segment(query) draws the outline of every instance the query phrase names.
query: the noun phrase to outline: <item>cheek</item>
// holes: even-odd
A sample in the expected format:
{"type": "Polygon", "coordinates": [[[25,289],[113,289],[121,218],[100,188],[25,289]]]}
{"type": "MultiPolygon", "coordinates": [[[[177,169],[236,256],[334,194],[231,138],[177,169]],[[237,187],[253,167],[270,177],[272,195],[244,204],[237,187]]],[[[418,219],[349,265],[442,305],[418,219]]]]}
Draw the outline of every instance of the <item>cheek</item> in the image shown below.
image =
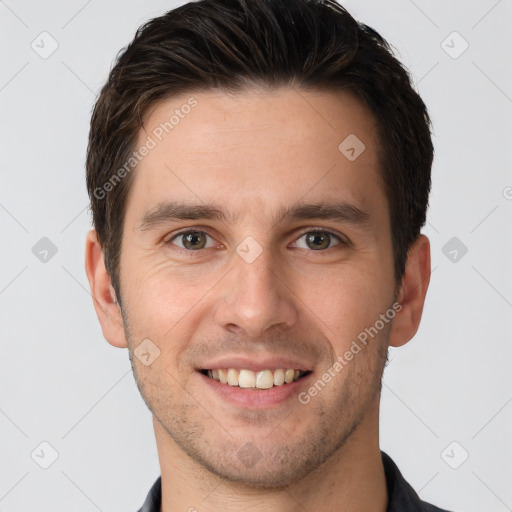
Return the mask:
{"type": "Polygon", "coordinates": [[[155,266],[148,271],[141,262],[138,273],[134,265],[132,265],[133,272],[127,272],[125,277],[123,298],[126,302],[126,307],[129,312],[130,327],[132,334],[156,340],[170,338],[179,340],[183,334],[183,329],[192,322],[200,309],[204,297],[214,284],[215,280],[213,273],[207,273],[182,275],[170,270],[165,264],[155,266]]]}
{"type": "Polygon", "coordinates": [[[342,269],[337,273],[332,272],[305,279],[301,277],[302,283],[300,287],[299,295],[308,309],[313,311],[316,317],[314,321],[325,326],[325,335],[332,340],[334,347],[340,349],[348,345],[366,328],[372,326],[391,305],[390,287],[386,280],[381,279],[386,274],[377,266],[367,266],[363,269],[359,270],[352,268],[350,272],[342,269]]]}

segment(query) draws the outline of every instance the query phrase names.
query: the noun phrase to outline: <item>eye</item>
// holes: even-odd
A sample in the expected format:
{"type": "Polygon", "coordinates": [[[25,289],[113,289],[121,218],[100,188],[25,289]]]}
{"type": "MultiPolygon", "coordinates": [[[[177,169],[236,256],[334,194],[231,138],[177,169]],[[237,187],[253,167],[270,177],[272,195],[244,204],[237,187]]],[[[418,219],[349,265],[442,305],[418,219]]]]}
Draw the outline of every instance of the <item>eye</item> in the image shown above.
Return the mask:
{"type": "MultiPolygon", "coordinates": [[[[318,229],[310,229],[297,239],[293,246],[302,249],[309,249],[317,251],[325,250],[337,245],[348,245],[348,242],[338,235],[324,229],[316,228],[318,229]],[[303,238],[305,242],[300,242],[303,238]]],[[[164,243],[174,245],[178,248],[190,252],[196,252],[199,250],[214,247],[216,243],[214,239],[207,233],[203,231],[190,229],[177,233],[164,243]]]]}
{"type": "Polygon", "coordinates": [[[337,235],[328,231],[321,229],[311,229],[298,238],[294,245],[300,248],[310,249],[315,250],[322,250],[327,249],[332,247],[331,242],[335,239],[338,243],[333,245],[347,245],[347,242],[337,235]],[[305,246],[295,245],[303,238],[305,246]]]}
{"type": "Polygon", "coordinates": [[[177,245],[178,248],[184,249],[190,251],[195,251],[201,249],[212,247],[216,244],[211,237],[206,233],[202,231],[194,230],[189,230],[187,231],[183,231],[175,235],[165,243],[172,244],[177,245]],[[176,244],[174,242],[174,240],[181,240],[182,245],[176,244]],[[207,245],[207,237],[211,239],[212,243],[209,245],[207,245]]]}

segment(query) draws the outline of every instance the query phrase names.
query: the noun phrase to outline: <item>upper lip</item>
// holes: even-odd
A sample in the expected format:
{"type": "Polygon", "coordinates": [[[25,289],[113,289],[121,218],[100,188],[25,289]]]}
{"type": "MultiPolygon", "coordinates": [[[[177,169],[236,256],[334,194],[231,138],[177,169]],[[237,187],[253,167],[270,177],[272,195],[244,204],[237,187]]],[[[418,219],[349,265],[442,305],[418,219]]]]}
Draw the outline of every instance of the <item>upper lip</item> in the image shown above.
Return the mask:
{"type": "Polygon", "coordinates": [[[270,356],[266,357],[250,358],[246,356],[232,356],[215,359],[207,362],[196,369],[198,370],[221,369],[247,369],[256,372],[264,370],[289,369],[296,369],[304,371],[312,371],[312,365],[286,357],[270,356]]]}

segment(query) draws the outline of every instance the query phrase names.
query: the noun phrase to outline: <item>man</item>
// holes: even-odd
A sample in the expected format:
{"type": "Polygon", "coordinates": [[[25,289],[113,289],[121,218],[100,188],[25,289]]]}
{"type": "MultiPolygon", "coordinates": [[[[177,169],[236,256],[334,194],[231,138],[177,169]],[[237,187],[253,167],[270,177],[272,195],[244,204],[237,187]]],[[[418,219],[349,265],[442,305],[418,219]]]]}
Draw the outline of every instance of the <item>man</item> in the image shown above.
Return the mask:
{"type": "Polygon", "coordinates": [[[128,349],[138,388],[152,413],[161,471],[142,508],[142,512],[205,511],[440,511],[420,499],[379,444],[379,400],[388,347],[404,345],[418,330],[430,273],[430,241],[419,232],[425,221],[433,153],[427,109],[411,85],[408,75],[378,33],[356,21],[335,2],[308,0],[208,0],[186,4],[144,25],[118,59],[94,108],[87,159],[87,180],[95,228],[87,236],[86,269],[98,318],[108,343],[128,349]]]}

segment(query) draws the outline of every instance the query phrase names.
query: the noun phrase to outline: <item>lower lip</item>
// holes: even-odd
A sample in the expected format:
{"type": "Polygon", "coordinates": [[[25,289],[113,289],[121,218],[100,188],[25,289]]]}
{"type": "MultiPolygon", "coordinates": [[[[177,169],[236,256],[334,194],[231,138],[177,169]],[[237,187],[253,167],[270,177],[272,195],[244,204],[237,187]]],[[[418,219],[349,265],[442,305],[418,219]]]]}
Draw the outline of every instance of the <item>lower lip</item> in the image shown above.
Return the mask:
{"type": "Polygon", "coordinates": [[[300,378],[296,381],[267,389],[242,388],[222,383],[199,372],[198,374],[208,386],[225,400],[239,407],[254,409],[268,408],[282,404],[286,401],[297,395],[300,389],[308,385],[312,373],[306,375],[300,378]]]}

